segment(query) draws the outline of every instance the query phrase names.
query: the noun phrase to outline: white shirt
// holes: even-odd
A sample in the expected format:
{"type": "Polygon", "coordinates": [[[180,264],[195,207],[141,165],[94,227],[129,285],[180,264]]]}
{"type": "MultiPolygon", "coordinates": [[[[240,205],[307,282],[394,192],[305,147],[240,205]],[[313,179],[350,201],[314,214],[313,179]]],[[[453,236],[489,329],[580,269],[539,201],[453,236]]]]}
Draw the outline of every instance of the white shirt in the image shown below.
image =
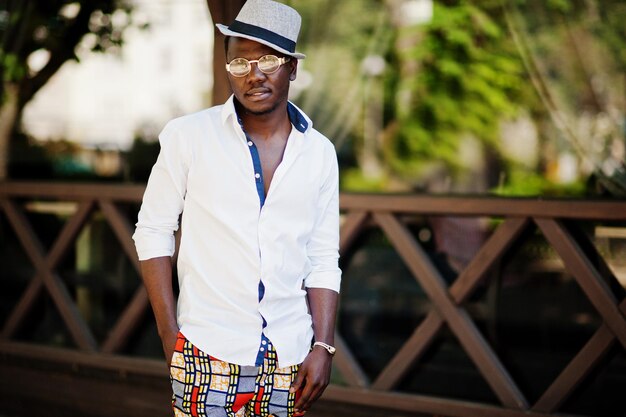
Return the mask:
{"type": "Polygon", "coordinates": [[[304,287],[327,288],[339,292],[341,271],[338,267],[339,219],[337,157],[332,143],[313,128],[310,119],[289,102],[290,115],[296,115],[283,157],[275,172],[262,209],[260,202],[249,144],[238,122],[232,95],[225,104],[170,121],[159,135],[161,151],[150,175],[133,237],[140,260],[173,255],[175,247],[174,232],[178,229],[181,212],[182,237],[178,257],[178,275],[180,291],[177,309],[177,319],[181,332],[201,350],[219,359],[241,365],[254,365],[263,331],[276,348],[280,367],[302,363],[308,352],[313,335],[311,316],[308,312],[304,287]],[[259,302],[259,279],[263,282],[266,291],[259,302]]]}

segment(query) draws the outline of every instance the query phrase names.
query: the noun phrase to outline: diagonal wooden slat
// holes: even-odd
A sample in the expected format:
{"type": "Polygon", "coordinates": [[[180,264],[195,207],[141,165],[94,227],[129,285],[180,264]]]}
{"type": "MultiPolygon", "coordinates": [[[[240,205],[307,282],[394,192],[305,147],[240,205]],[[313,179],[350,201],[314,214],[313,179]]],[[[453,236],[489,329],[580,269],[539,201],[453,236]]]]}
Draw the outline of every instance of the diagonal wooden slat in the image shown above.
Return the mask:
{"type": "Polygon", "coordinates": [[[56,267],[84,226],[95,207],[93,200],[89,200],[80,203],[76,211],[66,223],[60,233],[50,250],[46,260],[50,267],[52,268],[56,267]]]}
{"type": "Polygon", "coordinates": [[[577,243],[585,254],[587,258],[596,269],[605,282],[609,285],[616,298],[620,299],[626,296],[626,288],[620,283],[615,274],[602,253],[598,249],[594,243],[592,236],[584,232],[581,226],[580,222],[569,221],[565,220],[564,225],[572,237],[577,243]]]}
{"type": "MultiPolygon", "coordinates": [[[[495,231],[483,245],[469,264],[459,275],[450,288],[450,294],[457,305],[462,304],[474,291],[484,276],[512,245],[530,222],[528,218],[513,218],[505,220],[495,231]]],[[[431,310],[410,337],[382,371],[372,385],[372,389],[383,390],[389,390],[395,387],[427,349],[445,322],[437,312],[431,310]]]]}
{"type": "MultiPolygon", "coordinates": [[[[112,353],[118,351],[125,343],[132,332],[138,325],[149,306],[149,302],[145,288],[141,285],[136,291],[131,300],[125,308],[102,345],[102,351],[105,353],[112,353]]],[[[127,219],[122,215],[114,204],[109,199],[100,199],[99,204],[105,218],[112,228],[126,255],[133,265],[140,277],[141,275],[140,266],[132,239],[133,230],[127,219]]]]}
{"type": "Polygon", "coordinates": [[[122,313],[106,339],[102,345],[102,353],[113,353],[119,351],[125,344],[128,340],[128,337],[138,325],[141,319],[146,312],[149,302],[146,290],[142,284],[135,292],[131,300],[122,313]]]}
{"type": "Polygon", "coordinates": [[[137,257],[135,246],[132,239],[133,229],[126,218],[122,215],[115,205],[110,200],[104,199],[100,199],[98,202],[104,216],[111,227],[118,241],[121,245],[123,250],[127,257],[139,275],[141,272],[140,264],[137,257]]]}
{"type": "Polygon", "coordinates": [[[544,219],[536,218],[535,221],[546,238],[565,263],[565,268],[575,279],[592,304],[625,349],[626,347],[626,319],[619,309],[617,300],[602,277],[589,260],[585,253],[560,221],[553,219],[544,219]]]}
{"type": "Polygon", "coordinates": [[[394,356],[377,377],[372,384],[372,389],[383,391],[392,390],[409,371],[411,368],[428,349],[434,341],[437,334],[443,326],[444,321],[438,313],[431,311],[419,325],[398,352],[394,356]]]}
{"type": "Polygon", "coordinates": [[[339,253],[343,255],[353,242],[361,231],[365,222],[368,218],[368,212],[364,210],[356,210],[348,213],[340,231],[339,253]]]}
{"type": "MultiPolygon", "coordinates": [[[[604,322],[600,328],[596,331],[592,337],[572,360],[544,393],[532,408],[534,410],[540,412],[553,412],[570,396],[575,389],[607,354],[616,341],[615,335],[604,322]]],[[[622,314],[626,314],[626,299],[621,302],[620,307],[622,314]]]]}
{"type": "Polygon", "coordinates": [[[335,333],[335,344],[337,351],[333,362],[334,364],[341,374],[344,380],[349,386],[363,388],[369,386],[369,379],[356,360],[351,352],[349,347],[343,338],[339,333],[335,333]]]}
{"type": "MultiPolygon", "coordinates": [[[[25,216],[16,206],[13,202],[5,200],[2,204],[6,214],[15,231],[17,236],[36,270],[36,275],[33,280],[41,280],[45,286],[68,329],[74,340],[82,350],[95,351],[97,344],[90,330],[82,318],[75,304],[61,280],[52,270],[65,252],[82,227],[93,206],[91,201],[83,202],[77,211],[65,225],[50,252],[49,256],[45,259],[43,248],[25,216]]],[[[23,303],[18,303],[19,310],[15,310],[20,314],[25,314],[26,310],[24,304],[33,302],[36,297],[33,296],[34,290],[29,288],[26,292],[27,300],[23,303]]],[[[12,319],[11,325],[15,326],[17,319],[12,319]]]]}
{"type": "Polygon", "coordinates": [[[528,404],[522,393],[474,324],[470,317],[464,309],[456,305],[447,290],[445,282],[422,249],[410,233],[391,213],[374,213],[374,220],[379,224],[410,270],[430,299],[433,303],[439,314],[443,317],[459,340],[464,349],[476,365],[493,391],[503,404],[509,408],[527,410],[528,404]]]}
{"type": "MultiPolygon", "coordinates": [[[[334,364],[341,374],[346,383],[350,386],[359,387],[367,387],[369,384],[369,379],[360,366],[344,339],[337,330],[335,334],[335,343],[337,348],[337,352],[335,356],[334,364]]],[[[342,256],[353,242],[357,238],[369,216],[366,210],[356,210],[348,213],[344,222],[341,227],[339,249],[342,256]]]]}
{"type": "Polygon", "coordinates": [[[9,339],[13,336],[39,296],[43,287],[42,280],[36,277],[30,281],[30,282],[20,298],[18,302],[11,312],[4,325],[1,333],[0,334],[0,339],[9,339]]]}
{"type": "MultiPolygon", "coordinates": [[[[55,268],[58,263],[70,244],[79,233],[93,209],[93,201],[88,201],[81,204],[71,218],[67,221],[58,237],[55,241],[47,257],[46,261],[51,269],[55,268]]],[[[14,333],[38,297],[43,286],[41,279],[36,275],[27,287],[22,296],[9,316],[2,331],[2,338],[10,338],[14,333]]],[[[34,251],[28,254],[34,265],[33,256],[37,256],[34,251]]],[[[32,247],[28,250],[35,251],[36,247],[32,247]]],[[[17,210],[13,206],[10,210],[17,210]]]]}

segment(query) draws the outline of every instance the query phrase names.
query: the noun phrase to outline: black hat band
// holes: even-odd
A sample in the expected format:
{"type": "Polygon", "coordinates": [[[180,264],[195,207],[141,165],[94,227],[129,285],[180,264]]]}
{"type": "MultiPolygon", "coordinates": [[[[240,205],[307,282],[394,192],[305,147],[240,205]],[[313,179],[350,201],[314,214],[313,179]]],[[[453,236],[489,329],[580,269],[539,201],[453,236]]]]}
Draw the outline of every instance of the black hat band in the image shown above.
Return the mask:
{"type": "Polygon", "coordinates": [[[275,45],[291,53],[295,53],[296,42],[289,39],[269,30],[260,27],[235,20],[228,28],[232,31],[242,34],[262,39],[275,45]]]}

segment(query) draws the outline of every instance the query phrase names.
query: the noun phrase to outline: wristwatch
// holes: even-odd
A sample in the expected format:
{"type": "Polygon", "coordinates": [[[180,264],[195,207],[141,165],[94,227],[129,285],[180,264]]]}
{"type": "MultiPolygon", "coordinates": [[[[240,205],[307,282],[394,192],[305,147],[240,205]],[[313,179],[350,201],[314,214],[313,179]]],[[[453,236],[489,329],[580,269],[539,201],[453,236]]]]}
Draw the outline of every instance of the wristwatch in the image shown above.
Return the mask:
{"type": "Polygon", "coordinates": [[[316,341],[318,342],[314,342],[313,347],[318,346],[319,346],[323,348],[328,351],[328,352],[331,356],[335,354],[336,352],[336,348],[323,342],[322,342],[316,341]]]}

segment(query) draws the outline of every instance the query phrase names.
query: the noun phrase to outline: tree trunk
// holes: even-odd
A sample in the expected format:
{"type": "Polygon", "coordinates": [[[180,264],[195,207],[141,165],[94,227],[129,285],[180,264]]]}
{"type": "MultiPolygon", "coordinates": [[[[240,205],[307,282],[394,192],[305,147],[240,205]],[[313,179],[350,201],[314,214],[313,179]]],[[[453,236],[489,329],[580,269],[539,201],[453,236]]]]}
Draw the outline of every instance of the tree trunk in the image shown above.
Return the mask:
{"type": "MultiPolygon", "coordinates": [[[[226,62],[224,48],[224,37],[214,25],[213,71],[214,79],[212,97],[212,105],[221,104],[230,96],[231,92],[227,78],[225,68],[226,62]]],[[[207,0],[207,2],[213,23],[220,23],[228,25],[234,20],[241,9],[246,0],[207,0]]]]}
{"type": "Polygon", "coordinates": [[[0,107],[0,181],[6,180],[8,175],[9,147],[9,143],[18,117],[19,111],[18,100],[19,102],[18,89],[17,85],[13,83],[5,82],[3,87],[4,91],[4,99],[0,107]]]}

